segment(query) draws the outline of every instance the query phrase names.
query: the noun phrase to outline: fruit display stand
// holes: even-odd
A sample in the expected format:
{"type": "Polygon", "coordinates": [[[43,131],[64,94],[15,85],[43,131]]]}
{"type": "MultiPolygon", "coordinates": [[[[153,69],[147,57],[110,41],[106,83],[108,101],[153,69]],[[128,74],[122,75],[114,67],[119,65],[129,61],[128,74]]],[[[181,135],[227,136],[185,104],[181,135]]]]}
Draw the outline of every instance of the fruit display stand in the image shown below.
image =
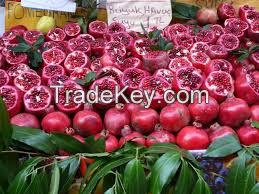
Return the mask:
{"type": "Polygon", "coordinates": [[[249,194],[259,194],[259,64],[258,3],[251,0],[249,7],[240,1],[227,2],[211,1],[172,1],[172,22],[163,29],[141,23],[141,31],[127,30],[125,26],[117,22],[107,24],[106,9],[96,9],[97,1],[77,0],[79,7],[75,14],[25,8],[18,1],[6,1],[6,31],[0,39],[0,194],[66,194],[249,194]],[[128,97],[138,89],[149,94],[155,90],[153,99],[149,102],[147,95],[142,103],[127,102],[122,96],[117,103],[114,96],[108,103],[104,103],[108,97],[94,99],[95,95],[87,94],[89,102],[79,101],[81,92],[88,92],[100,87],[95,96],[106,90],[116,93],[116,86],[120,89],[127,86],[124,96],[128,97]],[[204,94],[200,99],[194,98],[183,103],[184,95],[177,94],[179,102],[171,103],[167,102],[163,95],[170,90],[177,92],[184,90],[187,96],[195,90],[203,90],[208,92],[208,103],[204,94]],[[72,90],[70,98],[66,100],[66,90],[72,90]],[[62,86],[59,92],[54,86],[62,86]]]}

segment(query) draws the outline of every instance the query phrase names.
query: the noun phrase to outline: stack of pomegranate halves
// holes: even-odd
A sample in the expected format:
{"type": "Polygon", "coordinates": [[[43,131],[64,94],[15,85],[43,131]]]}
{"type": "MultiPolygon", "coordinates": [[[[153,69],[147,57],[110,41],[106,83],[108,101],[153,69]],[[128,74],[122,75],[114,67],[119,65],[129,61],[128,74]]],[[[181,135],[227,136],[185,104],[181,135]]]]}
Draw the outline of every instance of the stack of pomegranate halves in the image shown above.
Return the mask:
{"type": "MultiPolygon", "coordinates": [[[[16,35],[22,36],[28,45],[33,45],[43,33],[38,31],[28,30],[22,26],[16,26],[2,35],[0,46],[0,93],[8,109],[12,123],[17,125],[41,129],[48,133],[55,132],[69,133],[79,140],[83,137],[94,135],[96,139],[105,137],[106,143],[106,151],[111,152],[122,146],[128,141],[133,141],[140,145],[150,146],[158,142],[175,142],[183,148],[191,150],[198,149],[206,149],[213,140],[229,134],[233,134],[240,139],[241,143],[247,145],[259,143],[259,130],[252,125],[259,121],[259,51],[258,47],[259,37],[259,12],[248,6],[243,6],[237,11],[229,4],[223,3],[228,6],[219,6],[218,13],[220,19],[218,24],[202,27],[195,25],[193,21],[186,24],[173,24],[165,28],[157,38],[166,42],[171,41],[175,47],[168,49],[154,49],[158,40],[133,31],[127,32],[123,25],[115,22],[109,25],[101,21],[90,22],[88,34],[81,34],[80,26],[76,23],[69,23],[63,29],[57,28],[50,30],[45,37],[45,42],[41,47],[42,65],[33,69],[26,52],[13,52],[12,48],[18,45],[16,35]],[[82,104],[73,102],[78,97],[75,93],[70,95],[69,102],[65,104],[66,90],[79,90],[88,91],[97,87],[99,93],[105,90],[115,91],[116,86],[122,89],[129,86],[124,93],[128,98],[134,91],[139,90],[148,92],[155,91],[150,107],[146,107],[142,104],[126,103],[124,98],[117,105],[114,98],[108,103],[82,104]],[[206,99],[203,95],[201,104],[196,97],[193,102],[167,104],[163,97],[164,92],[170,89],[177,93],[182,90],[189,92],[196,90],[207,90],[209,95],[209,103],[205,103],[206,99]],[[62,85],[58,92],[51,85],[62,85]],[[58,97],[58,101],[53,97],[58,97]]],[[[146,31],[160,33],[158,29],[153,28],[146,31]]]]}

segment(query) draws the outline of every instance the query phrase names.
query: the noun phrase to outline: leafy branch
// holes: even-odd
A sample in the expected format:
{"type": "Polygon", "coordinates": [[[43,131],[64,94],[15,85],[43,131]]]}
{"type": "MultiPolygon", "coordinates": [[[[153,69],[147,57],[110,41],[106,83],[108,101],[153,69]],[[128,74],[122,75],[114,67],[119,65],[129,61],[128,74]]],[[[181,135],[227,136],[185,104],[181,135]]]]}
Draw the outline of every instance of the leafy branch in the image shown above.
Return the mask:
{"type": "Polygon", "coordinates": [[[10,50],[14,52],[15,53],[26,53],[28,57],[30,65],[32,69],[38,69],[39,67],[42,63],[42,58],[40,50],[39,50],[43,44],[45,39],[44,36],[41,35],[33,45],[28,44],[21,36],[17,36],[16,38],[18,42],[18,45],[10,48],[10,50]]]}
{"type": "Polygon", "coordinates": [[[251,46],[251,47],[247,49],[243,48],[232,51],[231,54],[234,55],[238,56],[237,61],[240,62],[241,62],[246,59],[253,53],[259,51],[259,45],[255,45],[251,46]]]}

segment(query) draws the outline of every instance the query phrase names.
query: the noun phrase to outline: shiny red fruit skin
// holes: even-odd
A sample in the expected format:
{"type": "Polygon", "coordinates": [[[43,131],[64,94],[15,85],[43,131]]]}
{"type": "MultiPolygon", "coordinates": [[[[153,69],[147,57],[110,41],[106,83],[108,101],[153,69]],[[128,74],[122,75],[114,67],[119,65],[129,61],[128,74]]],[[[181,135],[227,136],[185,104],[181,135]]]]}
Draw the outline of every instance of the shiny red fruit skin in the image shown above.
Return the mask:
{"type": "Polygon", "coordinates": [[[120,138],[119,142],[119,146],[121,147],[127,142],[132,142],[142,146],[145,146],[146,142],[145,137],[144,139],[143,135],[138,132],[135,132],[135,131],[125,136],[120,138]]]}
{"type": "Polygon", "coordinates": [[[250,108],[251,110],[251,117],[252,121],[258,121],[259,123],[259,105],[254,105],[250,108]]]}
{"type": "Polygon", "coordinates": [[[149,135],[146,140],[146,146],[149,147],[155,144],[162,143],[174,143],[176,141],[175,136],[167,131],[163,130],[159,131],[155,131],[150,134],[149,135]]]}
{"type": "Polygon", "coordinates": [[[212,130],[209,132],[209,136],[210,142],[212,142],[219,138],[229,135],[232,135],[237,136],[236,132],[230,127],[226,126],[219,126],[219,128],[212,130]]]}
{"type": "Polygon", "coordinates": [[[241,127],[237,130],[237,133],[241,143],[248,146],[249,145],[255,144],[259,143],[259,130],[255,128],[248,125],[247,127],[246,125],[241,127]]]}
{"type": "Polygon", "coordinates": [[[161,110],[160,117],[160,123],[162,127],[166,130],[170,132],[176,132],[180,130],[182,128],[188,125],[191,119],[191,117],[188,109],[187,106],[179,103],[175,103],[165,107],[161,110]]]}
{"type": "Polygon", "coordinates": [[[23,127],[28,127],[38,129],[40,128],[40,123],[37,117],[32,114],[28,113],[22,113],[18,114],[11,118],[11,124],[23,127]]]}
{"type": "Polygon", "coordinates": [[[111,152],[115,151],[115,150],[119,149],[119,143],[116,137],[112,135],[109,135],[111,134],[105,136],[105,137],[100,133],[96,135],[95,135],[94,139],[97,140],[101,138],[104,138],[105,140],[105,151],[110,153],[111,152]]]}
{"type": "Polygon", "coordinates": [[[103,125],[101,117],[95,112],[90,110],[84,110],[76,113],[73,120],[73,125],[74,129],[78,131],[81,135],[86,136],[94,135],[98,133],[100,133],[103,128],[103,125]]]}
{"type": "Polygon", "coordinates": [[[131,118],[131,124],[134,129],[142,134],[146,134],[152,132],[157,124],[159,123],[159,117],[158,113],[154,110],[149,108],[147,109],[143,109],[145,108],[138,110],[137,111],[132,113],[131,118]]]}
{"type": "Polygon", "coordinates": [[[206,149],[209,145],[209,138],[207,133],[203,130],[193,126],[188,126],[181,129],[181,130],[177,135],[176,139],[176,143],[182,148],[189,150],[197,150],[206,149]]]}
{"type": "Polygon", "coordinates": [[[42,128],[44,131],[49,133],[54,132],[61,132],[65,133],[65,130],[71,126],[71,122],[68,116],[62,112],[53,112],[48,114],[43,118],[43,119],[41,123],[42,128]]]}

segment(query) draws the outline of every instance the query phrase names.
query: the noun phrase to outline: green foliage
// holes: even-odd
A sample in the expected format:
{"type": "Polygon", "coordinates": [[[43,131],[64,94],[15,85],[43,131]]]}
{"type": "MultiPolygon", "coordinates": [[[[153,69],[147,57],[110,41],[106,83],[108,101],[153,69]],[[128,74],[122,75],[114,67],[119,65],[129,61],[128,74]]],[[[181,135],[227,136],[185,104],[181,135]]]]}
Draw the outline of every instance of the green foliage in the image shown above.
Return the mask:
{"type": "Polygon", "coordinates": [[[187,20],[192,19],[196,19],[196,14],[197,12],[200,8],[196,6],[188,4],[177,2],[172,2],[172,14],[173,18],[183,19],[187,20]]]}
{"type": "Polygon", "coordinates": [[[238,62],[240,63],[241,62],[248,58],[251,54],[259,50],[259,45],[252,45],[251,47],[247,49],[243,48],[237,49],[231,52],[232,55],[234,55],[238,56],[237,61],[238,62]]]}

